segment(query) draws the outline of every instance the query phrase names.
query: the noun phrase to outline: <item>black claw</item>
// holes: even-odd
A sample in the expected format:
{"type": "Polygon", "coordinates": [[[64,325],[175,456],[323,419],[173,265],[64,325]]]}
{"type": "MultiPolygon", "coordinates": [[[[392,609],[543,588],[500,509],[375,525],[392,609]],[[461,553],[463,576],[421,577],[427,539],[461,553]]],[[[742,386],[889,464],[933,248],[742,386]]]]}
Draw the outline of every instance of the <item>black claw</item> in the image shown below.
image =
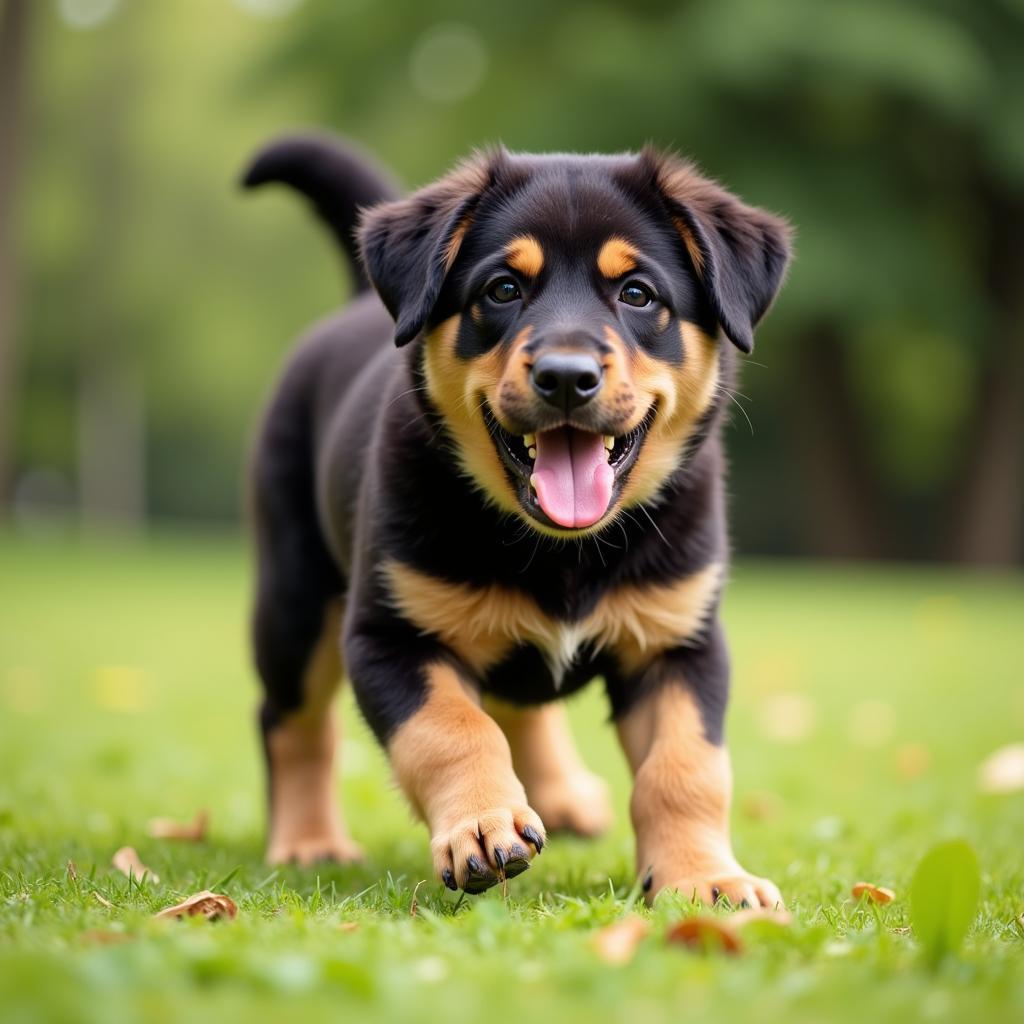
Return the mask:
{"type": "Polygon", "coordinates": [[[745,909],[750,907],[750,903],[747,899],[743,899],[740,903],[740,908],[745,909]]]}
{"type": "Polygon", "coordinates": [[[649,869],[642,883],[642,890],[646,893],[650,891],[653,885],[653,873],[652,869],[649,869]]]}
{"type": "Polygon", "coordinates": [[[522,835],[530,842],[534,845],[538,853],[542,850],[545,844],[544,840],[532,826],[527,825],[522,828],[522,835]]]}
{"type": "Polygon", "coordinates": [[[521,859],[528,858],[529,854],[527,850],[522,845],[517,843],[511,846],[509,850],[509,859],[521,859]]]}
{"type": "Polygon", "coordinates": [[[493,853],[494,860],[500,873],[503,869],[506,862],[506,857],[504,851],[499,847],[495,847],[493,853]]]}
{"type": "Polygon", "coordinates": [[[463,887],[465,892],[472,895],[479,894],[497,883],[499,877],[479,860],[477,856],[473,855],[466,859],[469,875],[463,887]]]}
{"type": "Polygon", "coordinates": [[[721,890],[717,887],[712,887],[711,892],[712,898],[712,902],[716,903],[720,900],[721,896],[721,890]]]}
{"type": "Polygon", "coordinates": [[[447,888],[453,891],[457,891],[458,887],[451,869],[445,868],[442,872],[442,880],[447,888]]]}
{"type": "Polygon", "coordinates": [[[475,874],[484,874],[486,870],[483,864],[475,855],[471,855],[467,860],[467,865],[470,871],[475,874]]]}

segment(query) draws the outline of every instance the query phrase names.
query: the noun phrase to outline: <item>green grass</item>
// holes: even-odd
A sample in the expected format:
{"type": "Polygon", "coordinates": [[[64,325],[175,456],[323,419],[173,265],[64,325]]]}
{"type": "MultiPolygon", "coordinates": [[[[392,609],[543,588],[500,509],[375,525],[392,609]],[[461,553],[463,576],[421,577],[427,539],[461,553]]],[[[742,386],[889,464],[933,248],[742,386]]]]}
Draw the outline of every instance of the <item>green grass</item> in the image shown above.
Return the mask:
{"type": "Polygon", "coordinates": [[[779,882],[795,914],[791,928],[751,936],[743,956],[700,955],[664,945],[663,927],[691,909],[672,896],[653,909],[653,932],[627,967],[609,968],[592,952],[591,931],[634,909],[626,774],[596,685],[571,705],[584,755],[613,782],[619,821],[611,835],[595,844],[558,838],[509,890],[461,900],[431,879],[427,840],[389,784],[385,763],[346,698],[344,764],[338,788],[355,836],[369,852],[365,866],[273,871],[262,864],[263,782],[253,722],[257,688],[244,643],[249,567],[237,542],[165,538],[137,544],[0,541],[0,1021],[247,1019],[481,1021],[628,1019],[639,1020],[1024,1020],[1024,883],[1024,793],[987,797],[976,790],[976,767],[988,752],[1024,734],[1024,584],[1019,576],[968,575],[939,570],[744,563],[735,568],[726,606],[736,672],[728,729],[736,776],[735,840],[742,862],[779,882]],[[981,906],[960,956],[930,971],[915,948],[906,895],[915,864],[934,841],[965,836],[979,854],[983,874],[981,906]],[[228,923],[153,921],[152,912],[206,886],[235,898],[240,916],[228,923]],[[151,816],[189,817],[201,807],[211,811],[211,834],[203,845],[171,845],[146,838],[151,816]],[[131,883],[109,867],[114,849],[131,843],[163,881],[131,883]],[[895,888],[899,899],[876,913],[852,902],[849,886],[861,878],[895,888]],[[912,779],[900,763],[924,755],[931,762],[912,779]],[[776,735],[803,716],[804,735],[776,735]],[[418,914],[410,916],[413,889],[421,879],[418,914]]]}

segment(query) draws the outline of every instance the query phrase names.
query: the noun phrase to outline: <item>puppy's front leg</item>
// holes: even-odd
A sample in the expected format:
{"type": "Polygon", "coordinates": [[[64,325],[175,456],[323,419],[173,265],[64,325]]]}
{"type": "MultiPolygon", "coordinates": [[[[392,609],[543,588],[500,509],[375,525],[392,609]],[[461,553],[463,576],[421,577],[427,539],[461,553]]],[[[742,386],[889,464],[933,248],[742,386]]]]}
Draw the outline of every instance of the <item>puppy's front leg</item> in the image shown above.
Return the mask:
{"type": "Polygon", "coordinates": [[[529,807],[524,789],[514,771],[509,745],[499,726],[481,709],[465,676],[436,648],[416,658],[409,646],[369,651],[364,637],[349,645],[355,656],[348,657],[353,684],[362,708],[384,742],[397,780],[416,812],[428,825],[435,869],[439,878],[451,889],[475,894],[528,868],[531,858],[543,848],[546,836],[541,818],[529,807]]]}
{"type": "Polygon", "coordinates": [[[709,647],[703,650],[684,648],[663,653],[638,681],[643,694],[618,721],[618,733],[635,778],[630,807],[637,843],[637,866],[649,901],[663,888],[673,888],[696,900],[710,904],[725,896],[734,905],[775,907],[783,902],[774,883],[747,873],[733,855],[729,826],[732,780],[729,758],[721,739],[728,670],[721,633],[715,628],[709,647]]]}

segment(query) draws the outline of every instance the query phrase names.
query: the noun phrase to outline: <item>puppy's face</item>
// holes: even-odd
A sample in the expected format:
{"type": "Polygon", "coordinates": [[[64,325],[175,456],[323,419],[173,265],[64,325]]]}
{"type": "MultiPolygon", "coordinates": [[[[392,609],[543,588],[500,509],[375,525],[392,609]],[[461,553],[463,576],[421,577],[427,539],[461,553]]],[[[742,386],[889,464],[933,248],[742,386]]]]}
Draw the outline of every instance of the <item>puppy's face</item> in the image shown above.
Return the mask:
{"type": "Polygon", "coordinates": [[[561,536],[601,529],[622,509],[650,499],[681,464],[689,443],[715,408],[722,357],[719,329],[749,351],[752,327],[769,303],[784,270],[787,248],[783,224],[738,202],[684,165],[648,154],[619,157],[513,157],[503,153],[476,161],[411,198],[371,212],[363,229],[364,254],[371,276],[396,319],[399,343],[422,337],[422,373],[432,407],[442,416],[461,466],[490,500],[544,532],[561,536]],[[411,271],[411,254],[426,249],[426,263],[411,271]],[[393,278],[405,252],[405,276],[393,278]]]}

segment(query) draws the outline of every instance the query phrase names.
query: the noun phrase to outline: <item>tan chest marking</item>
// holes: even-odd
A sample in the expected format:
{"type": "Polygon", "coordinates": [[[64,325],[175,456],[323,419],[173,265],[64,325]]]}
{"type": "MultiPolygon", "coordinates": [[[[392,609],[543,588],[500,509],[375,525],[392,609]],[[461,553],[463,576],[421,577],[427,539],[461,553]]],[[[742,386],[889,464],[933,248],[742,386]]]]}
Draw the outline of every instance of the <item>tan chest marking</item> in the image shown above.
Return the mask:
{"type": "Polygon", "coordinates": [[[438,636],[474,672],[484,673],[520,644],[532,644],[542,651],[558,686],[581,646],[589,641],[599,650],[611,650],[625,671],[637,671],[661,651],[690,641],[699,634],[721,585],[723,565],[715,562],[696,573],[673,583],[648,586],[624,586],[606,594],[592,612],[576,622],[561,621],[546,615],[528,595],[497,585],[478,587],[445,581],[392,560],[382,566],[395,608],[422,631],[438,636]]]}

